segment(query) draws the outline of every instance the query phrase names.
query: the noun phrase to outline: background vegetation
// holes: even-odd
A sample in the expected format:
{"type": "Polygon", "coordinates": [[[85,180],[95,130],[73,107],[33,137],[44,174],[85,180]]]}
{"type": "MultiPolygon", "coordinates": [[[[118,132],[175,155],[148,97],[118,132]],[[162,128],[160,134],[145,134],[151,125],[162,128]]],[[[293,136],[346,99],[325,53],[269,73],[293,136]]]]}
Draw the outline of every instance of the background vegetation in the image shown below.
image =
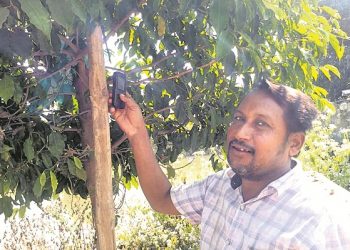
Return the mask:
{"type": "MultiPolygon", "coordinates": [[[[189,1],[83,0],[76,1],[30,0],[0,0],[0,213],[8,218],[15,214],[23,218],[32,201],[40,205],[45,200],[55,199],[63,191],[86,198],[88,194],[86,170],[90,168],[91,136],[91,119],[88,83],[89,60],[86,49],[90,29],[97,23],[102,25],[106,42],[113,35],[116,39],[117,52],[106,48],[106,58],[117,56],[115,67],[126,71],[131,86],[129,90],[142,108],[158,159],[168,176],[173,177],[179,173],[173,164],[184,151],[188,155],[199,150],[209,153],[209,162],[215,171],[225,166],[225,159],[222,149],[226,130],[233,110],[244,93],[262,77],[269,77],[299,89],[310,95],[320,108],[334,109],[328,99],[340,105],[342,112],[336,115],[345,117],[340,124],[338,118],[322,118],[301,156],[310,168],[321,171],[344,187],[349,189],[349,141],[348,122],[349,104],[344,101],[342,90],[349,88],[350,56],[349,38],[342,28],[348,28],[350,8],[347,0],[339,8],[339,1],[283,0],[236,0],[189,1]],[[324,6],[329,3],[338,10],[324,6]]],[[[91,219],[71,222],[73,214],[60,199],[55,201],[61,205],[47,208],[54,214],[46,217],[53,230],[60,235],[53,240],[53,247],[61,248],[60,244],[92,247],[93,234],[82,235],[80,228],[69,225],[82,223],[91,229],[91,219]],[[64,233],[66,229],[82,241],[74,242],[64,233]]],[[[135,166],[129,145],[116,123],[110,121],[115,193],[122,192],[121,183],[126,187],[137,186],[135,166]]],[[[170,229],[174,227],[173,218],[166,218],[144,211],[153,222],[168,220],[170,229]]],[[[26,239],[21,228],[30,227],[30,219],[21,227],[12,229],[23,234],[11,238],[14,244],[26,239]]],[[[188,232],[186,223],[180,222],[182,232],[188,232]]],[[[192,182],[192,177],[181,177],[180,181],[192,182]]],[[[35,244],[29,235],[25,244],[35,244]]],[[[128,244],[139,239],[135,235],[128,244]]],[[[126,214],[120,214],[120,222],[126,214]]]]}

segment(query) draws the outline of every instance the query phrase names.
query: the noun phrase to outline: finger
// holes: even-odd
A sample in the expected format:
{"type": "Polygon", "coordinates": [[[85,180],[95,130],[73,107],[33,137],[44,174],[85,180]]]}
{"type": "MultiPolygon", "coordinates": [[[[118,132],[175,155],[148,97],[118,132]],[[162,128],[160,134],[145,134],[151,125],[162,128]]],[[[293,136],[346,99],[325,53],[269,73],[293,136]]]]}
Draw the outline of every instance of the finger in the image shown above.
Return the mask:
{"type": "Polygon", "coordinates": [[[116,111],[116,109],[112,106],[109,107],[109,112],[113,115],[116,111]]]}
{"type": "Polygon", "coordinates": [[[120,94],[120,98],[124,103],[125,101],[126,106],[131,107],[129,108],[137,106],[138,107],[137,103],[135,101],[131,96],[130,94],[126,93],[126,95],[124,94],[120,94]]]}

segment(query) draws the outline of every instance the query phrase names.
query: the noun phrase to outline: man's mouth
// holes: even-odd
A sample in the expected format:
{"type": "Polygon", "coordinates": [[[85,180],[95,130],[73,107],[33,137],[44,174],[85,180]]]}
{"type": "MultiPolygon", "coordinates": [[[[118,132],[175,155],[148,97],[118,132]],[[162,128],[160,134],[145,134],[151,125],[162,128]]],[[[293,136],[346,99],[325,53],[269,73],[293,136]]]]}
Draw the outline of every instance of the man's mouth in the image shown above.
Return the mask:
{"type": "Polygon", "coordinates": [[[231,141],[229,145],[235,150],[239,152],[254,154],[255,152],[255,151],[251,146],[247,145],[244,143],[237,141],[231,141]]]}

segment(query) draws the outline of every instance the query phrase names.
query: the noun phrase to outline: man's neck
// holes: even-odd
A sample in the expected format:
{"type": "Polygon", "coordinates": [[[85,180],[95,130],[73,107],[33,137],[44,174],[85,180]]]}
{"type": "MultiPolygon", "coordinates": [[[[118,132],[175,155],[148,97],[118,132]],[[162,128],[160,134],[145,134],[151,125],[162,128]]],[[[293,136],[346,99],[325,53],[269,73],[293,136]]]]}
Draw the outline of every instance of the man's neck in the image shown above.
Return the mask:
{"type": "Polygon", "coordinates": [[[242,194],[243,200],[244,202],[249,200],[258,196],[265,187],[273,181],[279,178],[288,172],[291,168],[291,163],[284,168],[277,172],[275,171],[269,175],[265,175],[264,177],[260,178],[242,178],[242,187],[241,185],[242,190],[242,194]]]}

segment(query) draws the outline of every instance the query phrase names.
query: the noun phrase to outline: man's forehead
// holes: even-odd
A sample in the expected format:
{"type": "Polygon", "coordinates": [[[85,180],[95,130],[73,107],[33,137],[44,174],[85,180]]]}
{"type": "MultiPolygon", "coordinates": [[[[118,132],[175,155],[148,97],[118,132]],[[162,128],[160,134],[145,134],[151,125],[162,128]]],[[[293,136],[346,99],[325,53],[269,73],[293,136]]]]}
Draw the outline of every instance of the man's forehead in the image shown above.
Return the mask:
{"type": "Polygon", "coordinates": [[[279,114],[283,113],[283,109],[280,106],[271,96],[260,90],[253,90],[244,97],[237,107],[235,111],[236,112],[240,112],[244,113],[248,111],[250,112],[254,111],[258,114],[268,116],[277,114],[273,114],[277,112],[279,116],[279,114]]]}

